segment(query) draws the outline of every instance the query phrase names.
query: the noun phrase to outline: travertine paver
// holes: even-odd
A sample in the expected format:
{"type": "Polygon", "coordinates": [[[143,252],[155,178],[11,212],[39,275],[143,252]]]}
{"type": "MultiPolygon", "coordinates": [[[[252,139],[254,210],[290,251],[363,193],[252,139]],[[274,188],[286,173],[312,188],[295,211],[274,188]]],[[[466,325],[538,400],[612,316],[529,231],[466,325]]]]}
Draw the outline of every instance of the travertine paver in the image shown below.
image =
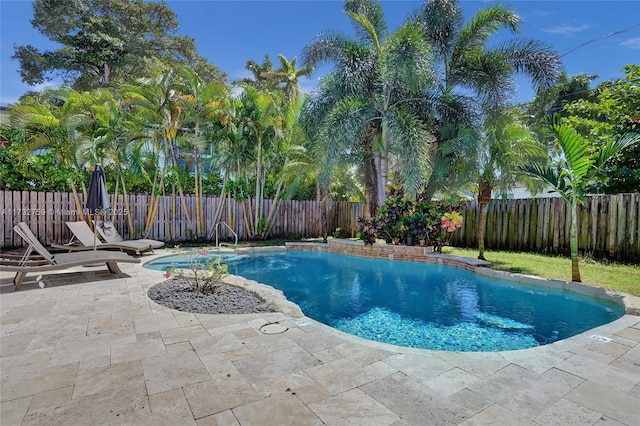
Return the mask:
{"type": "Polygon", "coordinates": [[[142,359],[141,361],[144,372],[144,377],[149,395],[183,387],[192,384],[207,381],[211,378],[207,370],[200,359],[194,351],[188,350],[173,351],[166,354],[142,359]]]}
{"type": "Polygon", "coordinates": [[[232,411],[238,421],[242,424],[249,424],[269,426],[294,425],[298,425],[302,426],[309,425],[318,426],[324,424],[310,409],[298,399],[294,393],[282,393],[263,398],[254,402],[236,407],[232,411]]]}
{"type": "Polygon", "coordinates": [[[380,426],[392,424],[400,419],[397,415],[368,395],[359,389],[353,389],[315,403],[310,404],[310,408],[320,417],[325,424],[338,426],[345,425],[380,426]]]}
{"type": "Polygon", "coordinates": [[[45,289],[30,277],[19,293],[12,292],[11,275],[0,271],[0,421],[1,425],[105,424],[158,425],[284,425],[288,424],[441,425],[637,425],[640,413],[640,317],[627,315],[614,322],[566,340],[535,349],[493,353],[458,353],[418,350],[373,343],[338,332],[309,318],[291,318],[279,313],[236,315],[208,315],[179,312],[153,303],[145,293],[152,285],[163,280],[161,273],[146,270],[137,265],[122,265],[126,276],[118,279],[102,271],[92,273],[92,268],[76,268],[75,272],[44,276],[45,289]],[[289,329],[282,334],[263,335],[259,327],[270,322],[280,322],[289,329]],[[611,338],[609,343],[589,338],[595,334],[611,338]]]}

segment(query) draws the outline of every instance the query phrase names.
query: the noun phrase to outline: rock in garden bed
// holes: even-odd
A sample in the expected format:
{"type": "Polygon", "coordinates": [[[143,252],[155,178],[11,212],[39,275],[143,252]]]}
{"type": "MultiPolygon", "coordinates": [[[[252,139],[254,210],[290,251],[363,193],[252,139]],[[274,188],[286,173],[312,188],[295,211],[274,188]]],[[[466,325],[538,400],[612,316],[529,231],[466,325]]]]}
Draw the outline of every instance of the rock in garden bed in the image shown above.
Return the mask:
{"type": "Polygon", "coordinates": [[[180,278],[162,282],[150,288],[147,294],[151,299],[164,306],[184,312],[208,314],[238,314],[272,312],[264,301],[251,292],[238,287],[222,283],[216,285],[215,290],[211,293],[203,293],[192,291],[186,278],[180,278]]]}

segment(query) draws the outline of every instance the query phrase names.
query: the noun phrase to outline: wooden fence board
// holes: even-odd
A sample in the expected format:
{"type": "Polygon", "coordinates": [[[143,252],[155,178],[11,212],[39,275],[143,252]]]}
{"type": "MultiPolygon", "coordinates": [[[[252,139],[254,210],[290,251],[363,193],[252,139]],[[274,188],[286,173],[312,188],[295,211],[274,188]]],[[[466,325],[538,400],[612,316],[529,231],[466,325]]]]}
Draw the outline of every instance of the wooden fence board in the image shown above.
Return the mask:
{"type": "MultiPolygon", "coordinates": [[[[569,245],[570,210],[563,199],[538,198],[521,200],[494,200],[488,204],[485,243],[487,249],[532,250],[541,252],[568,253],[569,245]]],[[[586,197],[584,206],[579,208],[579,249],[600,257],[604,256],[623,261],[640,262],[640,193],[613,195],[598,195],[586,197]]],[[[0,229],[3,233],[0,248],[12,248],[24,246],[21,240],[13,231],[13,226],[20,221],[25,221],[44,244],[69,242],[70,234],[64,222],[80,220],[72,193],[39,193],[32,191],[4,191],[0,196],[0,229]]],[[[304,238],[322,236],[322,205],[317,200],[283,200],[274,222],[271,237],[282,237],[294,235],[304,238]]],[[[189,195],[185,196],[185,204],[193,223],[190,227],[186,222],[184,208],[178,197],[161,196],[157,210],[147,237],[167,241],[183,241],[191,236],[195,222],[196,197],[189,195]]],[[[113,220],[117,228],[126,239],[144,235],[148,210],[152,208],[150,196],[142,194],[129,194],[128,198],[135,235],[129,231],[128,218],[123,213],[125,196],[119,195],[113,220]]],[[[339,227],[355,237],[358,229],[357,220],[363,213],[363,204],[344,201],[327,202],[327,219],[329,236],[339,227]]],[[[220,220],[227,222],[242,240],[249,238],[244,215],[256,201],[248,198],[244,203],[228,198],[222,206],[220,220]]],[[[464,225],[453,235],[452,244],[476,247],[479,206],[476,199],[463,204],[464,225]]],[[[215,214],[220,202],[219,197],[205,196],[202,201],[206,226],[202,227],[199,233],[213,237],[215,214]]],[[[265,199],[265,218],[274,202],[265,199]]],[[[229,239],[233,236],[225,230],[222,236],[229,239]]]]}

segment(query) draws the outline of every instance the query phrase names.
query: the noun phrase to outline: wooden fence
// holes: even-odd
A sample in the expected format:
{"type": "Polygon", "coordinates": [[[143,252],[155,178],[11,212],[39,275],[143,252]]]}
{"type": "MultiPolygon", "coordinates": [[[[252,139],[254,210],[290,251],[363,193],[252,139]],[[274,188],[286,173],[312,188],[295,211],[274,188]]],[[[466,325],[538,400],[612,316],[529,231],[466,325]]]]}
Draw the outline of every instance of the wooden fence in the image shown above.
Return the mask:
{"type": "MultiPolygon", "coordinates": [[[[494,249],[565,254],[569,252],[570,210],[563,198],[537,198],[535,199],[493,200],[488,206],[487,225],[485,243],[486,249],[494,249]]],[[[579,251],[598,257],[640,263],[640,193],[605,195],[587,196],[583,206],[578,209],[579,235],[579,251]]],[[[459,246],[477,247],[476,231],[479,213],[479,204],[475,200],[466,203],[463,212],[464,221],[462,227],[453,235],[452,244],[459,246]]]]}
{"type": "MultiPolygon", "coordinates": [[[[0,249],[21,247],[23,243],[21,239],[13,230],[13,226],[20,221],[27,222],[32,230],[45,245],[69,242],[71,235],[64,222],[80,220],[72,193],[57,192],[2,191],[0,195],[0,229],[3,233],[3,237],[0,241],[0,249]]],[[[314,200],[301,201],[284,200],[280,209],[270,235],[274,237],[318,237],[322,235],[321,218],[321,203],[314,200]]],[[[164,197],[160,202],[157,214],[148,238],[169,241],[171,236],[175,236],[175,242],[191,240],[194,231],[188,228],[183,208],[178,198],[164,197]]],[[[362,205],[345,201],[329,203],[328,212],[329,234],[337,228],[342,228],[352,236],[356,235],[357,218],[362,215],[362,205]]],[[[238,235],[241,240],[247,239],[247,230],[245,225],[243,204],[232,199],[226,199],[220,220],[227,223],[238,235]]],[[[143,232],[151,196],[139,194],[130,194],[128,199],[135,233],[143,232]]],[[[214,216],[220,202],[220,197],[208,196],[203,199],[205,232],[213,241],[215,232],[214,216]]],[[[128,219],[124,211],[124,198],[120,194],[112,219],[117,229],[125,239],[129,237],[128,219]]],[[[195,196],[186,196],[186,205],[191,218],[195,219],[195,196]]],[[[232,234],[220,226],[220,238],[230,238],[232,234]]],[[[268,212],[274,200],[265,200],[265,211],[268,212]]],[[[256,201],[248,199],[245,203],[256,201]]]]}
{"type": "MultiPolygon", "coordinates": [[[[565,254],[569,252],[570,210],[562,198],[535,198],[537,199],[495,200],[489,203],[485,244],[487,249],[494,249],[565,254]]],[[[587,196],[584,206],[579,207],[579,246],[581,251],[600,257],[640,263],[640,193],[633,194],[587,196]]],[[[26,221],[44,244],[69,242],[70,234],[63,222],[79,220],[71,193],[54,192],[0,191],[0,229],[3,233],[0,248],[13,248],[22,246],[22,241],[11,229],[18,221],[26,221]]],[[[272,237],[317,237],[322,235],[321,220],[321,203],[314,201],[284,201],[271,233],[272,237]]],[[[174,234],[176,242],[190,240],[191,236],[180,202],[173,205],[170,196],[162,200],[149,237],[166,241],[174,234]]],[[[357,231],[357,220],[363,213],[363,204],[347,202],[332,202],[328,209],[329,233],[340,227],[353,237],[357,231]]],[[[452,245],[477,247],[476,233],[479,208],[477,201],[470,201],[463,205],[464,226],[453,234],[452,245]]],[[[242,202],[227,199],[220,220],[227,222],[242,239],[247,238],[242,202]]],[[[137,233],[141,232],[144,226],[150,199],[148,195],[133,194],[129,196],[130,212],[137,233]]],[[[220,202],[219,197],[209,196],[204,199],[204,219],[207,226],[207,234],[212,235],[213,216],[220,202]]],[[[114,215],[114,223],[125,239],[129,234],[126,215],[114,215]]],[[[191,218],[195,217],[195,198],[187,195],[186,202],[191,218]]],[[[269,210],[273,201],[265,200],[265,211],[269,210]]],[[[124,198],[120,195],[117,206],[122,209],[124,198]]],[[[231,235],[222,233],[223,238],[231,235]]]]}

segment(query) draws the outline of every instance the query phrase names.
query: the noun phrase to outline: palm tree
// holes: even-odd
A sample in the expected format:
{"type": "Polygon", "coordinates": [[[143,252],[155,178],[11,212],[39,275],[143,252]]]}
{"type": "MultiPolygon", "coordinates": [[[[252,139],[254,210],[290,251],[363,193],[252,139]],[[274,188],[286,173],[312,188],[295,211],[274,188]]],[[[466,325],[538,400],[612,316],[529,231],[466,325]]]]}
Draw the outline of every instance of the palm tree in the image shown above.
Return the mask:
{"type": "Polygon", "coordinates": [[[491,195],[494,188],[503,191],[510,189],[519,181],[525,180],[519,167],[536,159],[546,158],[546,152],[543,145],[535,138],[533,132],[521,122],[521,117],[516,109],[511,108],[502,112],[488,116],[484,124],[484,130],[478,158],[479,179],[478,184],[478,201],[480,208],[477,235],[479,253],[478,258],[484,260],[484,244],[487,215],[487,206],[491,199],[491,195]]]}
{"type": "Polygon", "coordinates": [[[511,9],[499,4],[480,11],[465,25],[459,2],[455,0],[430,0],[425,2],[414,20],[420,27],[433,48],[436,60],[437,80],[425,94],[425,107],[423,119],[436,138],[435,148],[431,152],[432,171],[425,190],[425,198],[431,198],[436,191],[446,186],[449,177],[455,176],[454,170],[457,162],[465,159],[460,155],[456,155],[456,148],[469,142],[464,140],[469,128],[479,128],[484,114],[507,105],[514,88],[513,76],[518,73],[528,76],[536,87],[548,87],[554,83],[560,70],[559,56],[545,43],[530,39],[515,39],[494,47],[487,45],[499,29],[507,29],[514,33],[518,32],[519,16],[511,9]]]}
{"type": "MultiPolygon", "coordinates": [[[[85,171],[82,152],[86,152],[83,139],[78,136],[77,127],[85,121],[80,113],[82,109],[79,105],[84,105],[86,99],[82,94],[68,87],[64,86],[57,89],[48,89],[39,94],[38,98],[28,97],[20,103],[11,108],[11,122],[18,128],[25,129],[25,140],[28,151],[22,154],[26,157],[31,155],[39,149],[48,149],[56,156],[61,166],[73,169],[78,173],[85,171]]],[[[73,179],[69,179],[68,183],[72,191],[78,214],[80,219],[84,220],[83,209],[79,199],[77,187],[73,179]]],[[[86,188],[83,180],[81,180],[81,189],[86,198],[86,188]]]]}
{"type": "Polygon", "coordinates": [[[252,87],[260,91],[270,91],[274,89],[277,84],[274,74],[273,64],[268,55],[266,54],[263,59],[263,63],[259,64],[252,60],[248,60],[245,64],[246,69],[251,72],[252,77],[246,77],[232,83],[236,85],[252,87]]]}
{"type": "Polygon", "coordinates": [[[557,167],[551,166],[540,166],[536,164],[527,164],[521,167],[522,171],[531,177],[551,186],[569,204],[571,212],[570,239],[570,248],[572,268],[572,281],[581,282],[578,259],[578,204],[584,203],[584,194],[586,186],[605,165],[607,161],[623,150],[637,143],[640,139],[640,134],[628,134],[619,139],[608,138],[595,152],[589,152],[590,144],[569,125],[558,120],[553,127],[561,157],[557,167]]]}
{"type": "Polygon", "coordinates": [[[372,213],[385,201],[390,157],[397,158],[405,184],[410,193],[417,193],[421,185],[425,163],[424,142],[429,136],[411,106],[431,77],[430,56],[429,48],[418,26],[408,22],[389,36],[380,4],[372,0],[354,0],[345,2],[345,10],[355,26],[357,38],[331,33],[320,34],[304,51],[305,65],[315,65],[323,61],[332,61],[336,66],[334,73],[322,81],[321,88],[315,95],[306,111],[306,122],[311,123],[319,143],[325,147],[325,176],[329,174],[332,166],[343,152],[358,151],[361,158],[367,200],[368,212],[372,213]]]}
{"type": "Polygon", "coordinates": [[[278,84],[284,84],[283,89],[285,93],[285,97],[288,104],[297,105],[300,101],[300,91],[299,80],[301,77],[308,76],[314,71],[313,67],[305,66],[301,68],[297,68],[297,57],[295,57],[290,61],[283,55],[279,53],[278,57],[280,61],[280,69],[273,71],[269,71],[265,73],[265,77],[272,80],[278,84]]]}
{"type": "MultiPolygon", "coordinates": [[[[176,214],[175,190],[178,191],[179,199],[183,209],[188,228],[196,232],[186,204],[181,177],[183,153],[177,143],[177,139],[182,128],[185,96],[180,90],[183,82],[177,72],[169,71],[153,79],[146,79],[135,85],[129,85],[122,88],[124,95],[128,100],[127,107],[134,110],[141,120],[146,121],[148,140],[157,152],[155,170],[151,172],[153,192],[146,223],[146,233],[150,232],[150,227],[159,207],[160,195],[164,193],[165,180],[170,180],[172,185],[172,206],[165,208],[166,224],[170,223],[175,220],[176,214]],[[159,193],[155,194],[156,187],[159,193]]],[[[172,230],[167,224],[167,230],[171,239],[176,238],[172,230]]]]}

